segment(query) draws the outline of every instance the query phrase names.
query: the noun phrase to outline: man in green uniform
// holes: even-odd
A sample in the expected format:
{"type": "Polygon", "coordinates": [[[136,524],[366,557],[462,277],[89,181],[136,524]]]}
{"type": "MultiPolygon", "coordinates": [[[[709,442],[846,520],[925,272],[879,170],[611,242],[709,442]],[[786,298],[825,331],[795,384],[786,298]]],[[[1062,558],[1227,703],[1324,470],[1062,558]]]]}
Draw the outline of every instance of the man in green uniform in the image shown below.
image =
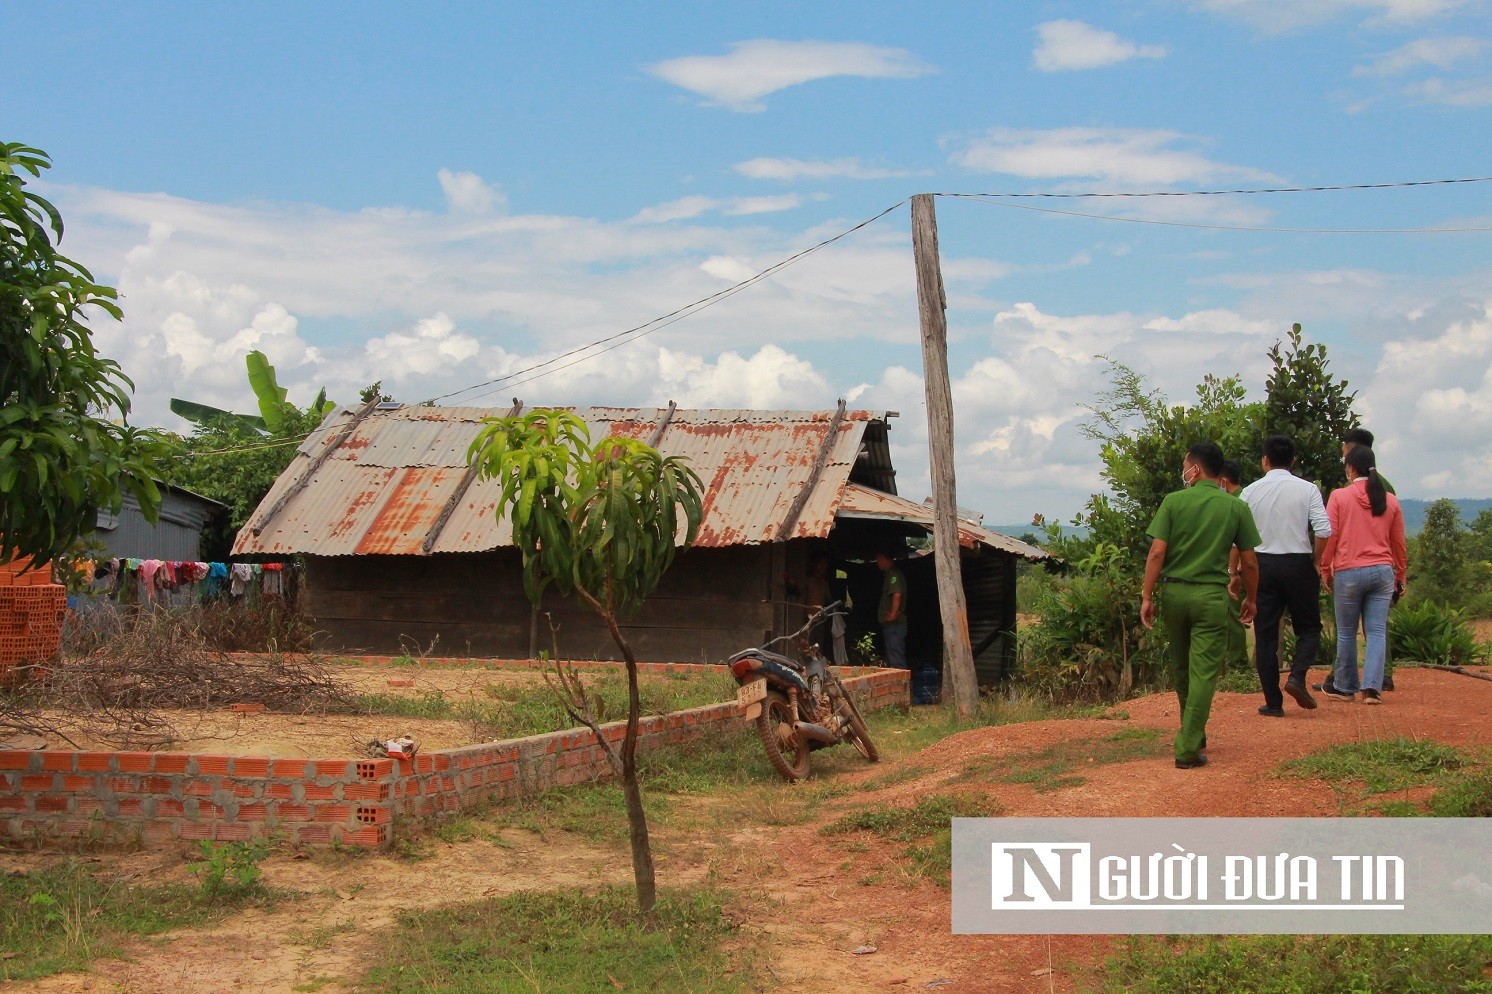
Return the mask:
{"type": "MultiPolygon", "coordinates": [[[[1229,613],[1228,648],[1224,658],[1223,674],[1231,667],[1248,666],[1250,662],[1247,641],[1247,626],[1239,619],[1243,591],[1238,562],[1238,549],[1233,549],[1230,556],[1229,613]]],[[[1219,486],[1227,493],[1236,498],[1241,490],[1241,467],[1236,460],[1226,460],[1219,478],[1219,486]]]]}
{"type": "Polygon", "coordinates": [[[1258,573],[1254,549],[1261,541],[1247,504],[1223,492],[1218,483],[1225,456],[1215,443],[1201,442],[1189,448],[1182,466],[1183,489],[1167,495],[1147,532],[1152,539],[1142,588],[1141,621],[1151,629],[1160,615],[1168,638],[1173,679],[1180,706],[1180,728],[1174,742],[1175,767],[1185,770],[1206,765],[1206,724],[1228,642],[1228,592],[1230,551],[1237,547],[1245,591],[1239,617],[1247,625],[1255,614],[1258,573]]]}
{"type": "Polygon", "coordinates": [[[895,567],[891,555],[884,551],[876,553],[877,565],[884,575],[877,617],[881,626],[887,667],[909,669],[905,649],[908,630],[906,584],[903,574],[895,567]]]}

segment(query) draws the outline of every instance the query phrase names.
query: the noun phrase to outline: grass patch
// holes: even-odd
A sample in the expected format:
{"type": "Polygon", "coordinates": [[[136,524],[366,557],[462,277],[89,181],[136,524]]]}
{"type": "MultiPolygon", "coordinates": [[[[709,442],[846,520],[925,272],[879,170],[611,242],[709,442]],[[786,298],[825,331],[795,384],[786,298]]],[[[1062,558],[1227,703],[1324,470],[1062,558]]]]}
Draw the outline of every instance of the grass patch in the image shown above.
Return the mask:
{"type": "Polygon", "coordinates": [[[640,920],[631,888],[613,888],[593,893],[566,891],[516,894],[493,900],[401,914],[398,925],[380,934],[378,963],[361,979],[360,989],[381,994],[503,994],[539,991],[575,994],[613,994],[618,990],[671,990],[723,994],[751,989],[750,981],[725,952],[736,929],[725,913],[721,896],[709,891],[674,891],[661,898],[650,921],[640,920]]]}
{"type": "Polygon", "coordinates": [[[1449,776],[1447,783],[1440,787],[1429,801],[1428,814],[1434,817],[1492,817],[1492,770],[1483,769],[1475,771],[1458,771],[1449,776]]]}
{"type": "Polygon", "coordinates": [[[1283,763],[1279,770],[1286,775],[1337,783],[1360,783],[1369,794],[1378,794],[1434,782],[1445,774],[1463,768],[1465,762],[1460,752],[1452,747],[1427,740],[1416,740],[1400,736],[1392,739],[1341,744],[1283,763]]]}
{"type": "Polygon", "coordinates": [[[985,796],[969,794],[932,794],[911,806],[862,810],[843,816],[821,830],[827,835],[847,835],[855,833],[870,833],[887,840],[905,843],[901,854],[915,873],[947,888],[951,869],[951,819],[959,817],[993,817],[1003,812],[999,802],[985,796]]]}
{"type": "Polygon", "coordinates": [[[234,908],[276,899],[276,895],[220,892],[211,903],[203,903],[200,888],[186,884],[136,886],[100,877],[89,865],[66,860],[33,872],[0,875],[0,980],[27,980],[62,972],[84,970],[94,958],[120,958],[123,945],[132,938],[147,936],[186,926],[198,926],[219,920],[234,908]]]}
{"type": "Polygon", "coordinates": [[[1492,991],[1485,967],[1492,958],[1492,936],[1414,935],[1284,936],[1191,936],[1172,939],[1132,938],[1102,965],[1102,991],[1166,994],[1183,990],[1189,994],[1339,994],[1343,992],[1391,991],[1397,994],[1459,994],[1492,991]]]}
{"type": "Polygon", "coordinates": [[[881,790],[920,778],[935,771],[932,767],[911,764],[907,764],[888,772],[868,779],[862,782],[859,788],[868,792],[881,790]]]}
{"type": "Polygon", "coordinates": [[[956,780],[1026,784],[1041,793],[1082,785],[1088,780],[1080,771],[1097,766],[1160,756],[1169,748],[1153,728],[1132,727],[1102,738],[1059,742],[1037,752],[1001,757],[982,757],[967,763],[956,780]]]}

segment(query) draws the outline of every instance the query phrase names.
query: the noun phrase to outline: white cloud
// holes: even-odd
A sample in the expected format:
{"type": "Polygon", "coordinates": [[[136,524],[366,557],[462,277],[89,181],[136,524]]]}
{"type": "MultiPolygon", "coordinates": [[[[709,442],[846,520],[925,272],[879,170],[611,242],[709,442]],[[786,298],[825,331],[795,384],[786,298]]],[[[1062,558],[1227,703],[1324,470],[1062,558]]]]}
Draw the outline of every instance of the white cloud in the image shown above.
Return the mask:
{"type": "Polygon", "coordinates": [[[650,74],[705,98],[707,104],[721,106],[740,112],[760,112],[766,108],[762,98],[780,90],[815,80],[840,76],[871,78],[914,78],[934,70],[904,49],[849,42],[791,41],[764,39],[734,43],[726,56],[689,56],[667,60],[647,67],[650,74]]]}
{"type": "Polygon", "coordinates": [[[1240,19],[1266,33],[1280,33],[1321,24],[1346,16],[1363,17],[1368,23],[1401,26],[1443,16],[1465,5],[1466,0],[1192,0],[1191,7],[1240,19]]]}
{"type": "Polygon", "coordinates": [[[1360,76],[1384,76],[1401,74],[1422,66],[1431,66],[1443,70],[1451,69],[1457,63],[1478,58],[1489,46],[1485,40],[1467,36],[1450,36],[1419,39],[1393,50],[1377,56],[1368,63],[1354,68],[1353,74],[1360,76]]]}
{"type": "Polygon", "coordinates": [[[801,198],[793,193],[784,195],[735,198],[725,209],[725,213],[736,216],[778,212],[795,208],[801,205],[801,198]]]}
{"type": "Polygon", "coordinates": [[[481,346],[473,336],[455,331],[455,323],[445,313],[438,313],[429,318],[422,319],[408,332],[395,331],[368,341],[364,349],[368,379],[381,378],[387,383],[398,384],[408,380],[455,368],[480,354],[481,346]]]}
{"type": "Polygon", "coordinates": [[[805,160],[789,158],[758,157],[735,164],[733,170],[746,178],[790,182],[800,180],[844,179],[873,180],[904,177],[914,175],[912,171],[865,166],[858,158],[843,158],[832,160],[805,160]]]}
{"type": "Polygon", "coordinates": [[[1266,182],[1278,178],[1258,169],[1214,161],[1185,146],[1197,141],[1173,131],[1090,127],[1071,127],[1045,130],[994,129],[953,154],[951,162],[969,169],[1036,179],[1082,179],[1125,187],[1146,186],[1150,187],[1235,181],[1266,182]]]}
{"type": "Polygon", "coordinates": [[[787,211],[802,205],[802,199],[797,193],[770,196],[722,198],[694,195],[645,208],[634,215],[631,221],[638,224],[660,224],[696,218],[708,213],[719,213],[730,216],[742,216],[787,211]]]}
{"type": "Polygon", "coordinates": [[[658,350],[658,384],[654,394],[655,401],[665,396],[685,407],[718,407],[772,409],[794,409],[820,406],[834,394],[828,380],[809,363],[775,345],[766,345],[747,358],[734,351],[723,352],[713,363],[699,356],[663,349],[658,350]]]}
{"type": "Polygon", "coordinates": [[[437,174],[449,209],[454,213],[480,215],[488,213],[495,209],[501,211],[507,208],[507,200],[499,189],[484,182],[477,174],[470,172],[454,172],[443,167],[437,174]]]}
{"type": "Polygon", "coordinates": [[[1485,78],[1458,81],[1433,78],[1411,84],[1404,89],[1405,95],[1425,102],[1463,108],[1474,108],[1492,105],[1492,79],[1485,78]]]}
{"type": "Polygon", "coordinates": [[[1036,26],[1039,41],[1032,54],[1035,67],[1044,72],[1054,72],[1100,68],[1139,58],[1163,58],[1167,53],[1165,47],[1157,45],[1138,45],[1113,33],[1076,20],[1061,19],[1045,22],[1036,26]]]}

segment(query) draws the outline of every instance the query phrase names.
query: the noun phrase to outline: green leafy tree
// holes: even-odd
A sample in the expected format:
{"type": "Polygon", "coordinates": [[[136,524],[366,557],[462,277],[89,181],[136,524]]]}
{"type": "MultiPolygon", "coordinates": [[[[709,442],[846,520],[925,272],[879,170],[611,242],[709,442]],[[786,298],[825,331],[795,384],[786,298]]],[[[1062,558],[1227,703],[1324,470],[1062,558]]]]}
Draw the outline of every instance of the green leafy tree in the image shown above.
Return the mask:
{"type": "Polygon", "coordinates": [[[628,817],[634,874],[640,909],[650,913],[657,896],[646,818],[635,765],[640,707],[636,658],[620,627],[653,592],[678,551],[693,544],[702,516],[702,486],[698,477],[677,457],[664,458],[654,449],[634,439],[610,436],[593,445],[584,420],[567,411],[540,409],[522,417],[488,419],[467,455],[483,477],[500,480],[503,492],[496,514],[510,516],[514,543],[522,555],[524,591],[537,607],[547,587],[586,603],[603,619],[626,664],[629,703],[626,727],[620,751],[602,735],[599,722],[575,673],[559,667],[562,697],[571,716],[589,726],[621,776],[628,817]]]}
{"type": "MultiPolygon", "coordinates": [[[[1089,529],[1086,537],[1060,537],[1055,528],[1049,528],[1049,543],[1059,554],[1071,561],[1088,557],[1100,545],[1116,546],[1136,564],[1142,563],[1148,544],[1145,532],[1164,495],[1180,488],[1179,472],[1187,449],[1198,441],[1216,441],[1230,457],[1237,458],[1257,448],[1258,427],[1264,406],[1246,401],[1246,392],[1238,376],[1221,378],[1208,374],[1197,387],[1195,402],[1189,406],[1171,405],[1159,392],[1147,388],[1140,373],[1121,363],[1109,359],[1112,385],[1091,409],[1092,416],[1081,431],[1101,444],[1102,475],[1111,493],[1093,495],[1072,524],[1089,529]]],[[[1258,473],[1257,463],[1241,458],[1246,483],[1258,473]]]]}
{"type": "Polygon", "coordinates": [[[116,290],[95,281],[89,271],[57,251],[64,233],[61,215],[51,203],[26,188],[26,173],[35,178],[52,165],[45,152],[17,143],[0,143],[0,563],[25,558],[39,565],[63,553],[78,537],[93,530],[100,507],[117,512],[126,493],[134,496],[148,520],[155,521],[161,497],[155,480],[168,447],[159,434],[128,425],[132,384],[114,361],[97,354],[88,323],[90,314],[120,320],[116,290]]]}
{"type": "Polygon", "coordinates": [[[1414,570],[1414,594],[1417,599],[1430,600],[1443,605],[1458,605],[1461,601],[1468,563],[1469,537],[1460,524],[1459,510],[1453,500],[1440,499],[1431,503],[1426,511],[1425,523],[1416,541],[1415,555],[1411,563],[1414,570]]]}
{"type": "Polygon", "coordinates": [[[1346,431],[1359,426],[1359,419],[1352,409],[1356,396],[1345,379],[1335,379],[1330,372],[1326,346],[1319,344],[1303,345],[1301,324],[1295,323],[1285,342],[1276,342],[1268,353],[1272,366],[1266,387],[1262,435],[1282,434],[1290,436],[1297,445],[1296,475],[1317,483],[1326,493],[1347,483],[1341,462],[1341,439],[1346,431]]]}

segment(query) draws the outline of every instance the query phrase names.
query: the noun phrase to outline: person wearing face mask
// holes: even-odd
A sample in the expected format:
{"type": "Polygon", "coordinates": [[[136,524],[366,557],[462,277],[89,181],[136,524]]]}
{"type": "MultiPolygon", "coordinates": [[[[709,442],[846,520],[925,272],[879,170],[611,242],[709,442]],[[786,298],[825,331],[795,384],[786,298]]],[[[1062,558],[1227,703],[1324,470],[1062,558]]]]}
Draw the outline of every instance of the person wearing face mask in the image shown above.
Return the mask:
{"type": "Polygon", "coordinates": [[[1221,490],[1218,479],[1226,459],[1217,444],[1203,441],[1188,448],[1181,471],[1183,489],[1166,495],[1147,532],[1153,541],[1147,556],[1141,602],[1141,622],[1152,630],[1159,618],[1168,637],[1172,674],[1180,708],[1180,727],[1174,742],[1175,766],[1181,770],[1206,766],[1206,724],[1228,642],[1230,553],[1236,548],[1245,591],[1238,616],[1245,625],[1254,619],[1258,572],[1254,549],[1261,541],[1248,505],[1221,490]]]}
{"type": "Polygon", "coordinates": [[[1331,531],[1322,557],[1321,574],[1325,586],[1333,593],[1337,627],[1337,656],[1333,675],[1323,686],[1323,692],[1332,700],[1353,701],[1360,689],[1365,704],[1380,704],[1387,642],[1387,619],[1392,598],[1403,588],[1407,571],[1407,555],[1403,515],[1396,497],[1387,492],[1377,474],[1372,449],[1358,444],[1346,454],[1347,486],[1333,491],[1326,505],[1331,531]],[[1359,675],[1357,656],[1357,632],[1360,621],[1366,633],[1366,650],[1363,669],[1359,675]]]}

